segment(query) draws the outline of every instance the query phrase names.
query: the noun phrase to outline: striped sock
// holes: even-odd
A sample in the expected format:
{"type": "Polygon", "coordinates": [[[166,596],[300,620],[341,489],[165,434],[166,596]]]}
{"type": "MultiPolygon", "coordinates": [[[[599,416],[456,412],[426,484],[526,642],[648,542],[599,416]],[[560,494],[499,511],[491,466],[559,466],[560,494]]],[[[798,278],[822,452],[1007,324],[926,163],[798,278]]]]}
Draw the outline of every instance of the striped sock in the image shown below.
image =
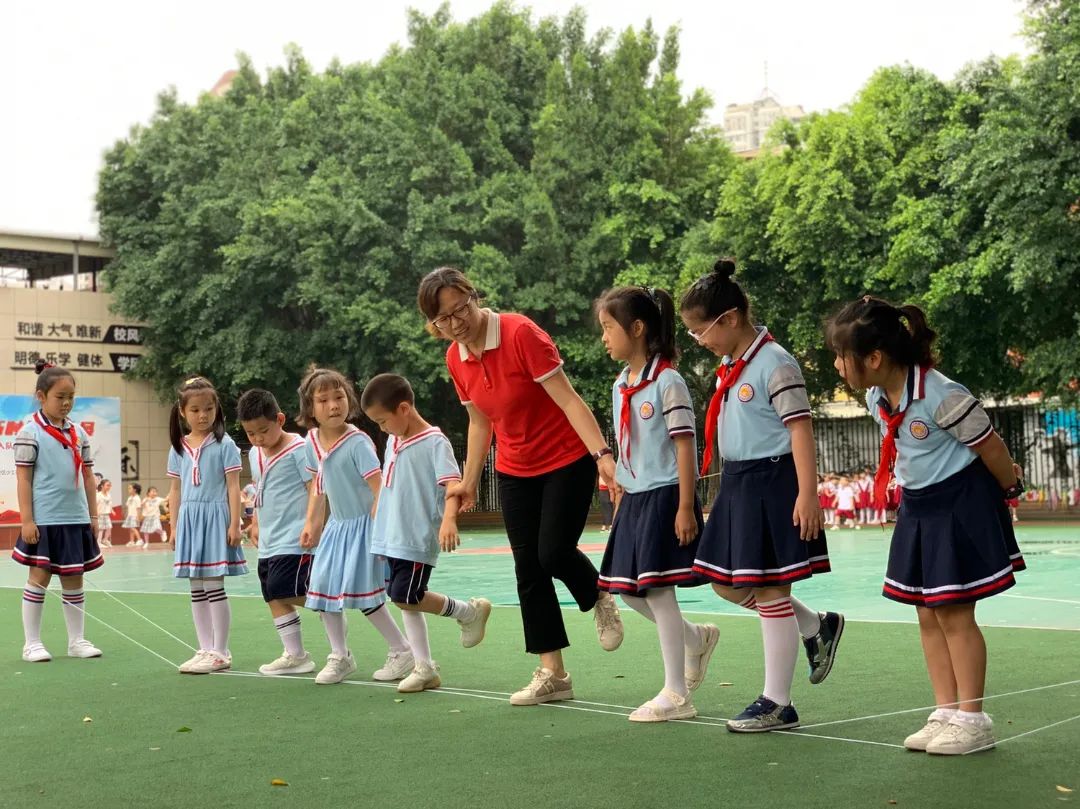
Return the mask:
{"type": "Polygon", "coordinates": [[[767,602],[758,602],[757,609],[760,616],[765,659],[765,677],[764,696],[782,706],[790,704],[790,692],[798,655],[799,638],[798,625],[789,597],[783,597],[767,602]]]}
{"type": "Polygon", "coordinates": [[[742,601],[738,603],[738,606],[751,611],[757,611],[757,602],[753,591],[751,590],[748,594],[742,601]]]}
{"type": "Polygon", "coordinates": [[[223,657],[229,657],[228,646],[231,624],[231,607],[221,579],[208,580],[206,595],[212,620],[213,630],[213,640],[211,649],[223,657]]]}
{"type": "Polygon", "coordinates": [[[446,603],[440,614],[445,617],[451,617],[460,621],[470,621],[474,619],[476,615],[475,607],[467,601],[458,600],[448,596],[444,596],[446,603]]]}
{"type": "Polygon", "coordinates": [[[213,646],[213,621],[203,579],[190,579],[191,597],[191,608],[197,639],[198,650],[210,650],[213,646]]]}
{"type": "Polygon", "coordinates": [[[35,643],[40,643],[40,635],[43,607],[46,595],[46,589],[32,583],[27,583],[23,593],[22,604],[22,614],[26,646],[35,643]]]}
{"type": "Polygon", "coordinates": [[[274,618],[274,623],[286,653],[294,657],[303,657],[305,653],[302,640],[301,615],[297,612],[293,612],[287,615],[274,618]]]}
{"type": "Polygon", "coordinates": [[[62,589],[63,612],[68,635],[69,644],[83,639],[85,618],[84,607],[85,598],[83,589],[73,590],[62,589]]]}

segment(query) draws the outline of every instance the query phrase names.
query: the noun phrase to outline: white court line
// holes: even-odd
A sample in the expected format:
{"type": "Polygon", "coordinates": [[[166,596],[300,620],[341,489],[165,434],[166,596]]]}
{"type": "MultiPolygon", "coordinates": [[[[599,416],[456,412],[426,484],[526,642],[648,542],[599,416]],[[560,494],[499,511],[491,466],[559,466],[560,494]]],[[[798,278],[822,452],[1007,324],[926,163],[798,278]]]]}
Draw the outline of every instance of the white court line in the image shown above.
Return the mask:
{"type": "Polygon", "coordinates": [[[1074,600],[1027,596],[1011,594],[1001,594],[1007,598],[1019,599],[1043,602],[1047,602],[1076,605],[1080,605],[1080,601],[1074,600]]]}
{"type": "MultiPolygon", "coordinates": [[[[916,712],[937,709],[937,705],[926,706],[889,712],[818,723],[803,726],[807,729],[859,721],[876,719],[916,712]]],[[[1003,693],[984,696],[982,701],[1046,690],[1066,686],[1080,684],[1080,680],[1074,680],[1003,693]]]]}
{"type": "MultiPolygon", "coordinates": [[[[1002,739],[996,742],[996,745],[1000,745],[1006,742],[1024,737],[1061,725],[1080,719],[1080,713],[1078,715],[1032,730],[1002,739]]],[[[968,755],[990,749],[995,745],[989,745],[963,754],[968,755]]]]}
{"type": "MultiPolygon", "coordinates": [[[[132,612],[147,622],[182,645],[194,652],[198,650],[177,636],[122,601],[109,591],[101,589],[94,585],[90,590],[94,592],[99,592],[108,596],[126,609],[132,612]]],[[[86,579],[84,579],[84,586],[86,583],[86,579]]]]}

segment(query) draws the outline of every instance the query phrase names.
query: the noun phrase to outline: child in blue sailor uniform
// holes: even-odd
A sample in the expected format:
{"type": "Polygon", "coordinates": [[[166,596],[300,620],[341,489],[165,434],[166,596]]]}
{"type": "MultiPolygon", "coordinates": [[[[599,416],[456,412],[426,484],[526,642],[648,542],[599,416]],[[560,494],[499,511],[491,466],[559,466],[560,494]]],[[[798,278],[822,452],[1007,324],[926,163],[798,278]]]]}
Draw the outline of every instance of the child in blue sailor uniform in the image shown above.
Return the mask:
{"type": "Polygon", "coordinates": [[[44,663],[53,659],[41,641],[42,613],[47,590],[53,573],[60,576],[69,656],[79,658],[100,657],[102,652],[84,638],[84,605],[83,574],[102,566],[103,559],[91,525],[97,524],[97,496],[89,438],[84,429],[67,418],[75,402],[75,382],[71,372],[38,360],[35,396],[40,408],[18,432],[13,443],[21,530],[12,553],[13,560],[30,568],[22,599],[24,638],[23,661],[44,663]]]}
{"type": "Polygon", "coordinates": [[[810,663],[810,683],[820,683],[830,673],[845,620],[837,613],[816,613],[791,596],[792,583],[830,570],[821,510],[816,491],[816,451],[805,384],[797,361],[774,341],[765,328],[753,326],[748,299],[732,277],[736,268],[732,260],[720,259],[712,271],[689,288],[681,303],[681,317],[694,340],[724,360],[717,372],[717,388],[707,410],[703,474],[709,469],[715,441],[724,460],[720,489],[698,545],[694,568],[721,597],[760,614],[765,658],[765,684],[761,697],[726,725],[732,732],[754,732],[795,727],[800,720],[789,699],[800,634],[810,663]]]}
{"type": "Polygon", "coordinates": [[[883,509],[892,472],[902,491],[883,589],[884,597],[916,606],[922,643],[936,703],[925,727],[905,739],[906,748],[947,755],[963,754],[991,748],[995,745],[990,718],[982,711],[986,664],[985,641],[975,619],[976,602],[1014,586],[1014,572],[1025,568],[1005,500],[1021,491],[1020,472],[980,404],[966,388],[935,370],[931,347],[936,335],[916,305],[898,307],[868,295],[844,307],[829,323],[828,344],[836,354],[835,368],[851,387],[867,389],[866,404],[883,433],[881,460],[874,482],[874,506],[883,509]]]}
{"type": "Polygon", "coordinates": [[[630,722],[655,722],[694,718],[697,714],[690,694],[702,682],[719,634],[715,625],[695,625],[683,617],[673,588],[700,585],[693,571],[694,549],[704,521],[695,491],[697,476],[694,413],[687,385],[672,363],[677,357],[674,332],[675,313],[672,299],[665,290],[621,286],[608,291],[595,303],[604,345],[612,359],[627,363],[613,385],[613,417],[618,446],[616,481],[620,497],[599,574],[599,589],[620,594],[626,604],[657,626],[665,674],[662,691],[629,714],[630,722]]]}

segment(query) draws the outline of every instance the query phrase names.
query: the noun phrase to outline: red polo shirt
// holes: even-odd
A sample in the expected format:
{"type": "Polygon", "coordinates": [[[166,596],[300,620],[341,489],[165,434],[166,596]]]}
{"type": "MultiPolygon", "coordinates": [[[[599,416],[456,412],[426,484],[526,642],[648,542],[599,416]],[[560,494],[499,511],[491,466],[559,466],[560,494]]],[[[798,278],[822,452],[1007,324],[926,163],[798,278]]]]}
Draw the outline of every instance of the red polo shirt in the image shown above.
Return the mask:
{"type": "Polygon", "coordinates": [[[522,477],[538,476],[572,463],[587,453],[587,449],[571,426],[562,410],[540,384],[560,371],[564,362],[550,336],[528,318],[519,314],[490,312],[488,319],[484,350],[480,358],[473,357],[462,344],[454,343],[447,350],[446,363],[462,404],[472,404],[492,422],[496,443],[496,470],[502,473],[522,477]]]}

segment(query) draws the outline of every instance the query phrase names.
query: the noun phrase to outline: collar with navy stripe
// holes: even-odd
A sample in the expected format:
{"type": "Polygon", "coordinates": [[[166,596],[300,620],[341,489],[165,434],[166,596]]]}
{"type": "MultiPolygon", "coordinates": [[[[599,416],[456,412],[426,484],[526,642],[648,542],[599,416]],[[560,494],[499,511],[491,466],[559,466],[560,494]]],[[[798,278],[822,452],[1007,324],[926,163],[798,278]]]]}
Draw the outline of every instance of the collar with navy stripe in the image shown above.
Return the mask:
{"type": "MultiPolygon", "coordinates": [[[[644,366],[637,382],[653,382],[659,376],[661,359],[658,354],[651,357],[644,366]]],[[[618,385],[624,388],[629,385],[629,380],[630,368],[627,364],[623,369],[617,381],[618,385]]]]}
{"type": "MultiPolygon", "coordinates": [[[[499,347],[501,343],[501,338],[500,315],[488,308],[479,310],[487,315],[485,339],[483,350],[487,351],[495,349],[499,347]]],[[[459,356],[462,361],[476,361],[464,343],[458,343],[459,352],[459,356]]]]}
{"type": "Polygon", "coordinates": [[[887,393],[883,387],[879,388],[881,394],[877,401],[878,406],[886,413],[893,414],[907,409],[911,402],[925,398],[926,392],[926,375],[930,369],[915,365],[909,367],[907,381],[900,401],[895,411],[891,406],[888,400],[887,393]]]}
{"type": "Polygon", "coordinates": [[[39,409],[36,414],[39,418],[38,422],[40,426],[45,427],[46,425],[51,426],[64,431],[70,430],[74,426],[74,422],[70,419],[65,417],[60,425],[55,424],[48,416],[46,416],[43,409],[39,409]]]}

